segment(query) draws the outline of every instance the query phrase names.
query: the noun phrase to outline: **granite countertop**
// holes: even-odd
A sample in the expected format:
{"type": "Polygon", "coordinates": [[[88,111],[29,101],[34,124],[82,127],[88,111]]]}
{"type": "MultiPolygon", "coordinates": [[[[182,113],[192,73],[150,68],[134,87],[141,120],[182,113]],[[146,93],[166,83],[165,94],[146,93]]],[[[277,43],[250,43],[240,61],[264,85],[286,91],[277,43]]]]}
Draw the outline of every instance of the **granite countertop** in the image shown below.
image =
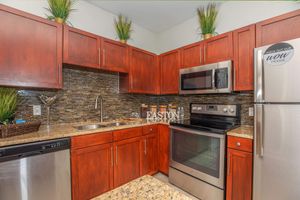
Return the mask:
{"type": "Polygon", "coordinates": [[[113,190],[103,194],[97,197],[92,199],[93,200],[149,200],[165,200],[169,199],[176,200],[191,200],[191,198],[171,187],[167,184],[160,181],[152,176],[146,175],[130,182],[113,190]]]}
{"type": "Polygon", "coordinates": [[[243,125],[241,125],[241,126],[235,129],[231,130],[227,132],[227,135],[231,136],[240,137],[244,138],[253,139],[253,126],[243,125]]]}
{"type": "MultiPolygon", "coordinates": [[[[140,119],[134,120],[118,120],[118,122],[126,122],[129,124],[124,125],[108,127],[98,128],[100,129],[88,130],[80,131],[75,128],[77,126],[91,124],[101,124],[97,122],[70,123],[53,125],[49,126],[51,127],[43,126],[40,127],[39,131],[22,135],[5,138],[0,138],[0,147],[19,144],[23,144],[33,142],[55,139],[82,135],[94,133],[104,132],[117,130],[142,126],[146,125],[157,124],[169,124],[166,122],[153,122],[140,119]]],[[[108,124],[114,122],[113,120],[109,122],[101,123],[102,124],[108,124]]]]}

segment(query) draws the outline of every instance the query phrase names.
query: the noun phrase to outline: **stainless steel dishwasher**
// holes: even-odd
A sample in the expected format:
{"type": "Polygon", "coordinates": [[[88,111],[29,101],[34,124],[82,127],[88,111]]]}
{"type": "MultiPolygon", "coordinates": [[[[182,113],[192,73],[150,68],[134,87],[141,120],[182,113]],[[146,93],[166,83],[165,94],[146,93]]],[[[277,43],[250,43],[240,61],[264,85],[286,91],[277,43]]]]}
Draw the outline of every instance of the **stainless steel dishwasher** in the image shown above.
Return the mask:
{"type": "Polygon", "coordinates": [[[54,140],[18,145],[0,148],[0,199],[4,200],[71,200],[71,188],[70,165],[70,139],[57,139],[59,140],[54,140]]]}

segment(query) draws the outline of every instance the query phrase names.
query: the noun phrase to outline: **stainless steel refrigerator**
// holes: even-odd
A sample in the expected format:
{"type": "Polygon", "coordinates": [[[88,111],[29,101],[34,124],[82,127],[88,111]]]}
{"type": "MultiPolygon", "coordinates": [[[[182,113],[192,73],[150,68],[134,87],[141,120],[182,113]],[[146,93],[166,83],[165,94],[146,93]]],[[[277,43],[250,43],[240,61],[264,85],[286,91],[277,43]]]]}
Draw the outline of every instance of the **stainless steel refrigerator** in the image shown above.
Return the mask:
{"type": "Polygon", "coordinates": [[[255,49],[255,112],[254,159],[253,200],[300,200],[300,39],[295,39],[255,49]]]}

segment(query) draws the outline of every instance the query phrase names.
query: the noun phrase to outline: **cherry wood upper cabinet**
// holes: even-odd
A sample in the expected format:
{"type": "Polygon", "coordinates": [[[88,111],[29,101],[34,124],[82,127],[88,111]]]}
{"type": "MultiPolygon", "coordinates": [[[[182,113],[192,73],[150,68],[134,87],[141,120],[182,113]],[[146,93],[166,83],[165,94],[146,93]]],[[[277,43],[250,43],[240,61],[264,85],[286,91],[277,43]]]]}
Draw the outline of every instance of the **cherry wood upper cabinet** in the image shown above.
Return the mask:
{"type": "Polygon", "coordinates": [[[160,94],[178,94],[179,90],[179,79],[180,59],[180,51],[178,50],[173,50],[175,51],[168,52],[160,55],[160,71],[161,69],[160,78],[161,78],[160,83],[160,94]]]}
{"type": "Polygon", "coordinates": [[[256,45],[257,47],[266,45],[279,42],[282,41],[294,39],[300,37],[300,10],[298,10],[269,19],[263,21],[256,24],[256,45]]]}
{"type": "Polygon", "coordinates": [[[120,86],[121,92],[137,93],[150,94],[159,94],[159,73],[158,56],[154,54],[144,50],[134,47],[130,47],[129,54],[129,61],[130,65],[129,74],[130,75],[120,76],[120,86]]]}
{"type": "Polygon", "coordinates": [[[0,86],[8,86],[42,88],[52,88],[57,89],[62,88],[62,25],[50,21],[0,4],[0,55],[0,86]]]}
{"type": "Polygon", "coordinates": [[[101,62],[102,60],[101,68],[111,71],[128,73],[128,46],[119,42],[104,38],[102,38],[101,47],[102,53],[102,57],[101,62]]]}
{"type": "MultiPolygon", "coordinates": [[[[139,137],[116,142],[114,144],[114,174],[113,179],[114,177],[114,187],[117,187],[130,181],[140,176],[140,139],[139,137]]],[[[101,169],[100,167],[99,170],[101,169]]]]}
{"type": "Polygon", "coordinates": [[[101,42],[100,38],[96,35],[65,25],[64,28],[64,42],[63,61],[64,63],[69,64],[93,68],[100,68],[101,61],[100,48],[100,42],[101,42]]]}
{"type": "Polygon", "coordinates": [[[252,25],[238,29],[233,32],[234,48],[234,63],[233,61],[234,69],[234,90],[237,91],[242,91],[253,90],[254,88],[254,59],[255,37],[255,25],[252,25]]]}
{"type": "Polygon", "coordinates": [[[169,161],[170,143],[170,130],[168,125],[158,125],[159,129],[158,136],[158,149],[159,154],[158,155],[159,171],[167,175],[168,175],[169,171],[169,161]]]}
{"type": "Polygon", "coordinates": [[[101,145],[91,146],[86,148],[76,149],[71,151],[72,173],[72,192],[74,200],[85,200],[90,199],[108,191],[113,188],[113,152],[113,148],[112,144],[103,144],[101,145]]]}
{"type": "Polygon", "coordinates": [[[237,150],[228,148],[227,153],[227,176],[226,199],[229,200],[251,200],[252,198],[252,161],[253,163],[252,153],[237,150]]]}
{"type": "Polygon", "coordinates": [[[232,32],[228,32],[228,33],[221,34],[213,37],[209,39],[203,41],[204,45],[203,55],[204,59],[203,60],[205,64],[213,63],[228,60],[232,60],[233,58],[233,41],[232,32]]]}
{"type": "Polygon", "coordinates": [[[195,43],[194,43],[181,48],[181,68],[187,68],[202,65],[203,63],[203,43],[199,42],[195,43]]]}
{"type": "Polygon", "coordinates": [[[143,137],[142,136],[141,143],[141,166],[140,170],[141,174],[140,175],[142,176],[146,174],[150,174],[151,175],[156,173],[158,169],[157,161],[158,162],[157,157],[158,153],[157,150],[158,150],[157,145],[157,133],[153,134],[150,134],[143,137]]]}

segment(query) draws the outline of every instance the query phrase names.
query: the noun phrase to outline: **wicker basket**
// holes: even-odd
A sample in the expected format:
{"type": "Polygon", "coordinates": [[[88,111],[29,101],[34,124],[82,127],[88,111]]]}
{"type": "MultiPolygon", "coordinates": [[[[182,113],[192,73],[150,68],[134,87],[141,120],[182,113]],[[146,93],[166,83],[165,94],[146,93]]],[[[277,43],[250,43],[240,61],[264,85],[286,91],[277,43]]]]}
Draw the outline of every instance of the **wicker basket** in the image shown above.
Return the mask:
{"type": "Polygon", "coordinates": [[[41,124],[41,122],[39,121],[31,121],[33,122],[28,122],[20,124],[14,124],[4,125],[0,125],[0,138],[5,138],[20,135],[24,134],[38,131],[41,124]]]}

